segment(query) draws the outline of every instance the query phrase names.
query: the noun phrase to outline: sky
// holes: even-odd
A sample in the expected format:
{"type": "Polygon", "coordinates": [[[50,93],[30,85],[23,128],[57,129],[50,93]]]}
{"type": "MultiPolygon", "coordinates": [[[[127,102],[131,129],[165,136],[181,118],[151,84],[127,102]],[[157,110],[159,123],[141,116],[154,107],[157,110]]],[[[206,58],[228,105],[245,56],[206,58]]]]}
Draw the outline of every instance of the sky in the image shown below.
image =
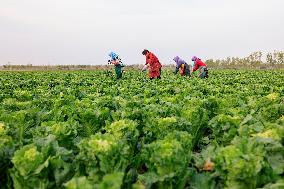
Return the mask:
{"type": "Polygon", "coordinates": [[[62,64],[79,64],[83,65],[90,64],[94,65],[107,63],[109,51],[114,51],[118,53],[126,65],[135,64],[143,64],[145,60],[141,53],[145,49],[152,51],[164,64],[173,63],[172,58],[177,55],[189,62],[192,56],[197,56],[203,59],[219,59],[231,56],[244,57],[256,51],[270,52],[274,50],[284,50],[284,0],[278,0],[145,0],[141,1],[133,0],[0,0],[0,65],[9,64],[55,65],[62,64]]]}

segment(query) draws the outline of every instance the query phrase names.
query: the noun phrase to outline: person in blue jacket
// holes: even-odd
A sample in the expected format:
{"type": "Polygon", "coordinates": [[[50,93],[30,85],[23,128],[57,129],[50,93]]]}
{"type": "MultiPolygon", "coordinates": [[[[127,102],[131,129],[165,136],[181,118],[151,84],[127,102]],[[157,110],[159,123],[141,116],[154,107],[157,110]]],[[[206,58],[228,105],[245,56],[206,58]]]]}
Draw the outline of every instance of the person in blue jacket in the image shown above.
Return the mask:
{"type": "Polygon", "coordinates": [[[183,60],[178,56],[177,56],[173,59],[176,63],[176,67],[175,74],[179,72],[180,72],[180,75],[183,76],[189,76],[190,78],[190,66],[183,60]]]}
{"type": "Polygon", "coordinates": [[[121,79],[123,74],[123,69],[122,69],[124,66],[120,58],[115,52],[111,52],[110,54],[109,52],[109,57],[112,59],[108,60],[109,64],[113,64],[115,67],[115,71],[116,77],[117,79],[121,79]]]}

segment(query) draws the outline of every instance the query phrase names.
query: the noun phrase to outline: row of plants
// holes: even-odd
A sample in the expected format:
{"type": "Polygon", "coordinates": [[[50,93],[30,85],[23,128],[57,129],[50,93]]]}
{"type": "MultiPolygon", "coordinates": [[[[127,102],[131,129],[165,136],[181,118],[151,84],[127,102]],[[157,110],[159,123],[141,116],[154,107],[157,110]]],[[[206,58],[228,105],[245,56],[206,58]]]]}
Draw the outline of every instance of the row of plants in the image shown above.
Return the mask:
{"type": "Polygon", "coordinates": [[[271,189],[284,188],[284,71],[226,71],[210,71],[210,78],[203,80],[196,77],[186,78],[164,71],[161,80],[148,80],[142,72],[127,71],[123,79],[117,81],[106,72],[102,71],[52,72],[0,72],[0,188],[66,188],[70,189],[83,188],[131,188],[135,189],[150,188],[187,188],[192,189],[245,188],[252,189],[256,188],[271,189]]]}

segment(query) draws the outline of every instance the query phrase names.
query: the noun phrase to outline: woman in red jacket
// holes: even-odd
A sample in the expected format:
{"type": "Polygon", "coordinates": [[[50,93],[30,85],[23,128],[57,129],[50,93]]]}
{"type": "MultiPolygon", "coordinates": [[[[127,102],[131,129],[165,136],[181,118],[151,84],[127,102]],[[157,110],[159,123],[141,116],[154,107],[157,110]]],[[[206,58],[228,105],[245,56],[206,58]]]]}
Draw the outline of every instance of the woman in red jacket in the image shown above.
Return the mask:
{"type": "Polygon", "coordinates": [[[201,60],[201,59],[195,56],[193,56],[192,59],[193,62],[194,60],[194,66],[192,70],[192,72],[193,72],[199,69],[200,73],[199,77],[202,78],[208,78],[208,72],[207,65],[202,61],[201,60]]]}
{"type": "Polygon", "coordinates": [[[158,58],[152,53],[145,49],[142,53],[146,58],[146,64],[149,68],[149,75],[150,79],[155,79],[153,78],[161,79],[161,67],[162,67],[161,63],[160,63],[158,58]]]}

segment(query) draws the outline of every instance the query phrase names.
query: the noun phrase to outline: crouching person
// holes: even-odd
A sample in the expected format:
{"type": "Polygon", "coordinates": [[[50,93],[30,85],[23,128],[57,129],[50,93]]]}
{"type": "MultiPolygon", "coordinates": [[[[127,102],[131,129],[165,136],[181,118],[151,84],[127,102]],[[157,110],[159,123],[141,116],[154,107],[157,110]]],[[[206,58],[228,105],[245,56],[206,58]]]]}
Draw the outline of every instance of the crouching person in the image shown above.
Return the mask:
{"type": "Polygon", "coordinates": [[[195,56],[193,56],[192,59],[193,63],[194,61],[194,65],[192,71],[192,72],[196,72],[194,71],[199,70],[200,72],[199,77],[202,78],[207,78],[209,77],[208,72],[207,65],[202,61],[201,60],[201,59],[195,56]]]}
{"type": "Polygon", "coordinates": [[[180,73],[180,75],[183,76],[189,76],[190,78],[190,68],[188,64],[178,56],[177,56],[173,59],[176,63],[176,68],[175,73],[176,75],[179,71],[180,73]]]}

